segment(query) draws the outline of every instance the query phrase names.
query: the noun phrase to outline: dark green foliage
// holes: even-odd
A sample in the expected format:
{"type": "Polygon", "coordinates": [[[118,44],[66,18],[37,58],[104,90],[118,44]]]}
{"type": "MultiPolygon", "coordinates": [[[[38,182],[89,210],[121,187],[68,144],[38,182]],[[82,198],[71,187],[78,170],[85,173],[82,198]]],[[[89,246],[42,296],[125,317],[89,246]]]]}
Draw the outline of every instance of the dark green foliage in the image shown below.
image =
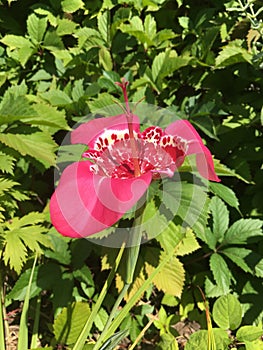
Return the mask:
{"type": "MultiPolygon", "coordinates": [[[[66,134],[82,117],[112,104],[120,95],[120,89],[114,83],[124,76],[130,81],[129,90],[129,101],[136,103],[144,98],[147,103],[166,108],[171,115],[190,120],[200,134],[215,157],[216,170],[223,182],[209,184],[208,197],[204,186],[200,183],[194,196],[192,184],[186,182],[189,168],[187,163],[181,168],[182,183],[171,182],[167,185],[165,209],[159,214],[160,199],[153,188],[145,216],[155,216],[159,224],[166,214],[177,208],[177,214],[170,226],[164,218],[165,232],[143,248],[136,276],[138,286],[158,263],[152,259],[154,251],[159,259],[181,239],[182,245],[173,261],[176,273],[166,268],[144,295],[142,300],[125,319],[118,332],[103,347],[110,350],[126,335],[125,328],[131,328],[127,342],[135,340],[154,315],[156,320],[150,324],[144,340],[159,349],[178,349],[174,323],[186,318],[199,322],[202,328],[207,328],[203,300],[198,288],[203,290],[210,306],[214,323],[216,344],[224,350],[229,344],[245,349],[263,349],[259,342],[260,330],[251,323],[262,323],[263,240],[262,235],[263,201],[262,139],[263,46],[262,1],[248,1],[241,7],[241,1],[147,0],[99,0],[93,1],[71,0],[1,0],[0,5],[0,221],[1,283],[5,281],[6,306],[10,312],[24,299],[31,269],[33,252],[39,254],[39,265],[35,270],[32,283],[31,298],[36,298],[42,291],[42,317],[39,330],[43,346],[47,344],[55,347],[57,342],[75,341],[81,329],[73,330],[66,336],[61,330],[68,321],[65,316],[70,307],[80,308],[83,301],[88,308],[96,301],[106,276],[105,271],[116,257],[116,250],[105,251],[88,241],[72,241],[61,236],[50,227],[48,203],[54,187],[53,169],[56,164],[56,153],[66,134]],[[217,307],[232,302],[236,320],[224,318],[223,325],[217,307]],[[184,237],[178,227],[185,220],[192,228],[184,237]],[[227,336],[226,327],[236,334],[234,341],[227,336]],[[168,277],[173,281],[168,287],[165,283],[168,277]],[[191,204],[193,210],[189,216],[188,208],[191,204]],[[105,267],[101,254],[109,264],[105,267]]],[[[122,282],[120,275],[115,287],[111,288],[92,328],[91,336],[102,331],[122,282]]],[[[207,344],[208,331],[202,330],[191,337],[185,348],[191,350],[207,344]]],[[[75,160],[72,150],[63,145],[60,149],[58,163],[75,160]]],[[[155,236],[156,225],[146,225],[146,234],[155,236]]],[[[161,128],[171,120],[160,119],[161,128]]],[[[76,154],[83,152],[76,145],[76,154]]],[[[152,123],[145,117],[144,123],[152,123]]],[[[92,348],[92,341],[86,348],[92,348]]]]}

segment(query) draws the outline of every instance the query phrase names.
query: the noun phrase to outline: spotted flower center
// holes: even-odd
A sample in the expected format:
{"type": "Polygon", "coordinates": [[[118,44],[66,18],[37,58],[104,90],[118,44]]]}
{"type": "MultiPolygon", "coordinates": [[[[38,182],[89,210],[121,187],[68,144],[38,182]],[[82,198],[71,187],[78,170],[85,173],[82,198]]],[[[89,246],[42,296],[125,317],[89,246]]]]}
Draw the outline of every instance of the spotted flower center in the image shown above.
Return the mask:
{"type": "MultiPolygon", "coordinates": [[[[136,144],[138,160],[141,174],[151,171],[153,174],[153,178],[158,178],[162,175],[167,176],[172,176],[176,168],[182,164],[187,150],[187,142],[180,137],[165,134],[161,128],[152,126],[139,133],[134,132],[134,137],[136,144]]],[[[128,130],[106,130],[94,141],[94,148],[87,151],[82,156],[89,159],[94,163],[90,169],[96,174],[113,178],[121,178],[125,179],[134,177],[135,173],[133,157],[128,130]]]]}

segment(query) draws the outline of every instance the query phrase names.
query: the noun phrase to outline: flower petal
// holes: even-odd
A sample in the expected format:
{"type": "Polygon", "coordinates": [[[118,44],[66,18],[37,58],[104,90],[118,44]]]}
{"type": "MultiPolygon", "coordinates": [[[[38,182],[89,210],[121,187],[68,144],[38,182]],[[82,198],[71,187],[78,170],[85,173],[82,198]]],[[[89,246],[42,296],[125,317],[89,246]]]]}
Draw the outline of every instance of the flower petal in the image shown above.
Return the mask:
{"type": "MultiPolygon", "coordinates": [[[[74,130],[72,131],[71,136],[71,143],[75,144],[79,143],[88,145],[93,150],[95,142],[100,135],[106,132],[113,130],[119,131],[128,129],[127,118],[125,114],[115,116],[111,117],[100,118],[91,120],[82,124],[74,130]]],[[[140,123],[139,118],[135,115],[133,115],[133,129],[135,132],[139,132],[140,123]]]]}
{"type": "Polygon", "coordinates": [[[137,178],[125,179],[115,179],[97,175],[90,170],[91,163],[87,161],[70,164],[65,170],[62,175],[58,186],[50,200],[50,210],[51,220],[56,229],[63,235],[73,237],[86,237],[109,227],[118,221],[123,215],[127,211],[133,207],[136,202],[140,199],[147,189],[152,179],[152,174],[149,172],[137,178]]]}
{"type": "Polygon", "coordinates": [[[187,141],[188,147],[186,155],[196,154],[196,160],[197,168],[201,176],[210,180],[218,182],[221,180],[217,176],[214,169],[214,165],[211,153],[208,149],[204,144],[200,136],[192,125],[186,120],[177,120],[168,126],[165,130],[166,133],[172,135],[179,136],[187,141]]]}

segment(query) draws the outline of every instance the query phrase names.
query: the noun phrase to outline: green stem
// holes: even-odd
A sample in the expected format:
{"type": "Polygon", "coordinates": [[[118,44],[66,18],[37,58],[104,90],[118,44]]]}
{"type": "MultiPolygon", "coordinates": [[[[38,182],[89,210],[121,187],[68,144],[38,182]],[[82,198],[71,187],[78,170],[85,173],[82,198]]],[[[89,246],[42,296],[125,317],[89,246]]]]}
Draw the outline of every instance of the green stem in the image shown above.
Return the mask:
{"type": "Polygon", "coordinates": [[[36,254],[32,268],[26,294],[23,307],[20,321],[19,332],[18,345],[17,350],[23,350],[28,349],[28,321],[27,319],[29,307],[30,293],[30,291],[33,279],[34,272],[38,256],[36,254]]]}
{"type": "Polygon", "coordinates": [[[30,349],[34,349],[37,348],[38,342],[38,336],[39,324],[40,316],[41,300],[41,296],[38,296],[36,300],[36,306],[34,322],[33,327],[33,332],[31,342],[30,349]]]}
{"type": "Polygon", "coordinates": [[[156,275],[160,273],[160,271],[164,268],[166,264],[168,264],[174,253],[178,245],[176,245],[176,246],[159,264],[148,278],[143,284],[129,300],[127,304],[123,307],[122,311],[118,314],[111,324],[107,332],[104,337],[106,339],[110,337],[115,332],[127,315],[136,302],[140,297],[147,289],[152,282],[156,275]]]}
{"type": "Polygon", "coordinates": [[[95,318],[98,312],[105,297],[114,277],[119,265],[122,256],[124,251],[125,245],[123,244],[121,248],[115,261],[115,265],[113,266],[109,275],[106,281],[96,302],[86,323],[83,328],[81,333],[76,342],[72,350],[82,350],[86,340],[89,334],[95,318]]]}
{"type": "Polygon", "coordinates": [[[3,290],[3,286],[2,275],[0,271],[0,349],[5,349],[5,339],[4,322],[4,315],[3,311],[4,303],[3,290]]]}
{"type": "Polygon", "coordinates": [[[125,260],[126,268],[126,273],[125,277],[124,286],[115,302],[103,331],[101,334],[94,347],[93,350],[98,350],[102,344],[106,341],[109,336],[107,332],[111,325],[113,320],[116,316],[119,307],[133,280],[139,254],[140,247],[142,235],[141,227],[143,214],[146,204],[146,194],[140,200],[137,205],[137,209],[135,215],[133,226],[129,236],[129,240],[127,244],[125,260]],[[107,335],[107,337],[104,336],[107,335]]]}

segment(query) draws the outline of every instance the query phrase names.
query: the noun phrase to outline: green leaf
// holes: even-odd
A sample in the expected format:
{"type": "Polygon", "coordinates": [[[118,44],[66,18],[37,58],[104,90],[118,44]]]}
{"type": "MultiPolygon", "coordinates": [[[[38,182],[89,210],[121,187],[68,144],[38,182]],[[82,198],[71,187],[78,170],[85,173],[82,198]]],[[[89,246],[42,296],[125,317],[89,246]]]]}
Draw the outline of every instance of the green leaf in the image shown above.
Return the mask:
{"type": "Polygon", "coordinates": [[[64,0],[61,2],[62,10],[65,12],[72,13],[77,11],[78,10],[83,8],[85,4],[84,3],[82,0],[64,0]]]}
{"type": "Polygon", "coordinates": [[[56,31],[56,32],[59,36],[70,35],[74,33],[75,29],[77,26],[77,24],[71,20],[64,18],[58,20],[58,25],[56,31]]]}
{"type": "Polygon", "coordinates": [[[166,77],[183,67],[188,65],[193,62],[193,57],[190,56],[186,54],[179,57],[175,50],[171,50],[168,57],[166,58],[165,63],[162,67],[158,75],[162,78],[166,77]]]}
{"type": "Polygon", "coordinates": [[[70,128],[67,124],[65,112],[57,110],[57,108],[51,106],[43,103],[39,103],[32,106],[32,107],[35,113],[32,117],[28,117],[23,120],[33,125],[37,125],[38,126],[43,130],[47,129],[52,134],[59,130],[70,130],[70,128]]]}
{"type": "Polygon", "coordinates": [[[236,337],[238,340],[239,341],[244,342],[248,341],[251,342],[260,338],[261,336],[262,338],[262,328],[258,326],[251,326],[247,325],[249,326],[243,326],[237,330],[236,337]]]}
{"type": "Polygon", "coordinates": [[[201,106],[200,110],[198,110],[197,114],[192,117],[192,121],[194,125],[195,125],[201,130],[208,136],[213,139],[219,141],[218,137],[215,134],[214,125],[212,120],[210,116],[205,113],[211,114],[210,108],[211,108],[215,107],[213,102],[212,104],[209,100],[209,102],[201,106]],[[210,107],[210,102],[212,106],[210,107]]]}
{"type": "Polygon", "coordinates": [[[104,69],[108,71],[112,70],[113,66],[111,55],[108,49],[104,47],[101,47],[99,51],[99,61],[101,65],[102,65],[104,69]]]}
{"type": "Polygon", "coordinates": [[[226,245],[227,244],[246,244],[249,238],[254,238],[260,239],[263,233],[262,232],[262,221],[258,219],[253,219],[249,218],[251,219],[241,219],[235,222],[234,223],[227,231],[225,235],[225,237],[222,243],[222,244],[226,245]]]}
{"type": "MultiPolygon", "coordinates": [[[[208,341],[209,335],[207,330],[200,330],[190,335],[190,340],[186,343],[185,350],[203,350],[207,349],[208,350],[208,341]]],[[[215,328],[214,327],[212,331],[214,336],[216,345],[216,350],[226,350],[231,342],[231,341],[228,336],[227,332],[226,332],[221,329],[215,328]]]]}
{"type": "Polygon", "coordinates": [[[14,166],[15,158],[0,151],[0,170],[5,173],[13,174],[13,170],[14,166]]]}
{"type": "Polygon", "coordinates": [[[225,248],[220,251],[224,254],[238,266],[243,270],[252,274],[254,265],[253,264],[251,265],[252,260],[251,259],[249,263],[249,258],[252,258],[253,252],[252,250],[246,248],[240,247],[232,247],[228,248],[225,248]]]}
{"type": "Polygon", "coordinates": [[[30,105],[29,101],[28,100],[25,96],[16,96],[12,93],[8,93],[8,91],[6,92],[4,96],[2,102],[1,100],[0,109],[0,125],[3,124],[12,123],[13,121],[20,120],[23,122],[23,119],[35,114],[33,109],[30,105]]]}
{"type": "Polygon", "coordinates": [[[27,80],[30,81],[36,81],[47,80],[51,80],[52,78],[51,74],[44,70],[45,69],[41,69],[39,70],[29,79],[27,80]]]}
{"type": "Polygon", "coordinates": [[[27,255],[27,250],[25,246],[20,239],[20,238],[16,231],[11,231],[6,234],[5,239],[4,260],[5,265],[10,265],[10,268],[15,270],[18,274],[20,273],[23,265],[26,261],[27,255]]]}
{"type": "Polygon", "coordinates": [[[147,15],[146,15],[144,23],[145,32],[150,39],[153,40],[156,34],[156,22],[154,18],[149,14],[147,15]]]}
{"type": "Polygon", "coordinates": [[[114,104],[114,99],[112,95],[105,93],[101,93],[98,98],[93,101],[88,102],[88,106],[90,109],[92,113],[99,113],[105,116],[109,116],[116,115],[123,113],[123,110],[116,104],[114,104]]]}
{"type": "MultiPolygon", "coordinates": [[[[28,269],[20,275],[14,286],[11,291],[7,296],[7,299],[10,299],[22,301],[24,300],[28,289],[28,285],[30,277],[31,272],[32,268],[28,269]]],[[[42,289],[37,283],[37,279],[39,270],[39,266],[37,267],[36,267],[34,271],[32,283],[30,291],[30,298],[32,298],[36,296],[40,293],[42,289]]]]}
{"type": "Polygon", "coordinates": [[[206,189],[202,187],[188,183],[182,182],[176,182],[170,181],[165,183],[162,197],[162,201],[165,206],[174,214],[180,217],[188,226],[193,228],[195,232],[198,236],[203,234],[204,230],[206,226],[208,214],[208,205],[209,201],[207,196],[206,189]]]}
{"type": "Polygon", "coordinates": [[[74,85],[72,89],[71,95],[74,102],[78,102],[85,94],[83,86],[84,79],[74,80],[74,85]]]}
{"type": "Polygon", "coordinates": [[[185,234],[180,243],[176,252],[176,255],[179,256],[183,256],[191,253],[199,249],[200,247],[199,243],[197,241],[192,229],[188,228],[185,229],[185,234]]]}
{"type": "Polygon", "coordinates": [[[229,269],[223,257],[216,253],[215,253],[211,255],[210,260],[210,267],[217,285],[218,285],[225,295],[229,292],[230,288],[231,278],[231,274],[229,269]]]}
{"type": "Polygon", "coordinates": [[[239,210],[239,203],[238,199],[235,194],[233,190],[226,186],[222,184],[213,182],[210,182],[209,186],[213,193],[222,199],[229,205],[239,210]]]}
{"type": "Polygon", "coordinates": [[[109,43],[110,39],[110,15],[109,11],[105,11],[102,15],[101,12],[98,16],[98,29],[105,43],[109,43]]]}
{"type": "Polygon", "coordinates": [[[203,240],[208,246],[210,249],[215,251],[216,249],[217,242],[217,238],[214,233],[213,233],[209,227],[206,227],[202,236],[199,236],[199,238],[203,240]]]}
{"type": "Polygon", "coordinates": [[[229,213],[226,206],[223,201],[219,198],[215,196],[211,199],[209,207],[212,213],[213,217],[213,233],[217,242],[221,242],[224,236],[224,235],[228,228],[229,222],[229,213]]]}
{"type": "Polygon", "coordinates": [[[0,142],[4,143],[7,146],[16,150],[24,156],[27,155],[31,156],[43,164],[47,168],[55,164],[56,159],[55,154],[56,145],[55,143],[49,134],[42,132],[37,132],[30,134],[25,135],[23,134],[12,134],[8,133],[4,134],[0,134],[0,142]]]}
{"type": "Polygon", "coordinates": [[[49,236],[53,249],[51,250],[45,250],[45,253],[44,253],[47,258],[50,258],[55,260],[61,263],[66,265],[70,264],[71,258],[71,254],[68,248],[68,245],[64,237],[59,234],[54,230],[50,229],[48,237],[49,236]]]}
{"type": "Polygon", "coordinates": [[[81,333],[82,329],[90,315],[90,309],[88,303],[80,302],[75,302],[67,307],[63,308],[60,314],[58,315],[53,324],[54,332],[57,343],[70,345],[75,343],[81,333]]]}
{"type": "Polygon", "coordinates": [[[40,97],[48,101],[51,105],[56,106],[64,106],[68,104],[71,104],[72,102],[71,98],[63,91],[55,89],[53,89],[51,90],[40,94],[40,97]]]}
{"type": "Polygon", "coordinates": [[[0,193],[3,192],[10,190],[10,189],[16,185],[20,184],[19,183],[9,179],[1,178],[0,179],[0,193]]]}
{"type": "Polygon", "coordinates": [[[183,227],[179,225],[175,225],[174,222],[170,221],[168,225],[156,238],[156,239],[160,244],[163,250],[167,251],[168,252],[174,249],[177,244],[181,243],[181,242],[186,235],[186,231],[189,229],[184,229],[183,227]]]}
{"type": "MultiPolygon", "coordinates": [[[[232,176],[237,178],[248,184],[252,182],[248,180],[249,179],[246,179],[234,171],[235,170],[229,169],[226,165],[219,163],[221,162],[217,159],[214,159],[214,161],[215,171],[218,176],[232,176]]],[[[211,186],[211,183],[210,184],[211,186]]]]}
{"type": "Polygon", "coordinates": [[[155,56],[152,65],[152,76],[155,83],[159,76],[159,75],[162,70],[164,65],[165,65],[167,57],[168,57],[169,53],[168,51],[166,52],[162,52],[155,56]]]}
{"type": "Polygon", "coordinates": [[[216,67],[224,67],[238,63],[242,62],[251,63],[252,55],[249,51],[243,48],[242,47],[242,41],[240,40],[236,40],[231,42],[226,46],[224,47],[216,58],[216,67]]]}
{"type": "Polygon", "coordinates": [[[31,40],[35,43],[39,44],[43,40],[44,34],[46,30],[47,26],[47,17],[40,18],[33,13],[34,14],[29,15],[28,19],[27,20],[27,30],[31,40]]]}
{"type": "Polygon", "coordinates": [[[108,317],[109,317],[105,309],[101,308],[100,309],[96,316],[94,320],[94,322],[99,331],[103,331],[103,330],[105,327],[108,317]]]}
{"type": "Polygon", "coordinates": [[[32,48],[32,43],[27,39],[22,36],[21,36],[9,34],[7,35],[5,35],[0,41],[7,46],[9,46],[11,50],[13,50],[17,48],[21,48],[19,49],[26,47],[32,48]]]}
{"type": "MultiPolygon", "coordinates": [[[[153,281],[156,287],[160,290],[171,295],[180,297],[183,289],[185,277],[185,272],[182,263],[174,256],[164,267],[161,272],[157,274],[153,281]]],[[[155,268],[146,261],[146,269],[148,276],[152,273],[155,268]]],[[[166,253],[162,252],[160,258],[160,262],[163,260],[166,253]]]]}
{"type": "Polygon", "coordinates": [[[164,350],[179,350],[179,348],[178,343],[176,339],[173,335],[168,333],[165,333],[161,335],[161,340],[158,344],[159,347],[164,350]]]}
{"type": "Polygon", "coordinates": [[[158,209],[156,208],[154,200],[152,198],[152,200],[148,202],[143,212],[142,217],[142,230],[146,232],[148,239],[150,239],[154,238],[167,229],[168,223],[164,215],[161,215],[158,209]]]}
{"type": "Polygon", "coordinates": [[[216,301],[214,305],[212,314],[214,320],[220,328],[233,330],[237,329],[240,325],[242,320],[242,310],[241,305],[237,298],[233,295],[229,294],[228,295],[222,296],[218,299],[216,301]]]}

